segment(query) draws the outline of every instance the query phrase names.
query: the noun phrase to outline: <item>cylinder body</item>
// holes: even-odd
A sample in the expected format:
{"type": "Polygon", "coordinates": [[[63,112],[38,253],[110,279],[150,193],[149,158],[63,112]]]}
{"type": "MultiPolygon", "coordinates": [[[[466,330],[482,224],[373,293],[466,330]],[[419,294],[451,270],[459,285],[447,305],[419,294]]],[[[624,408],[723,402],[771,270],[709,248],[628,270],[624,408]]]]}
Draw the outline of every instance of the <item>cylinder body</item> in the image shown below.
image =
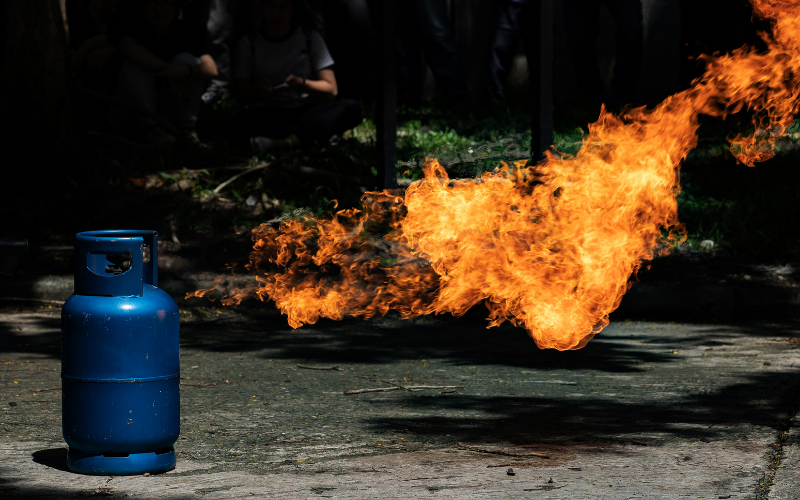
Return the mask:
{"type": "Polygon", "coordinates": [[[177,305],[167,293],[157,287],[157,233],[141,231],[99,231],[79,234],[75,237],[76,259],[75,294],[68,299],[62,310],[62,427],[64,439],[69,446],[68,465],[73,471],[90,474],[119,475],[170,470],[176,465],[173,445],[179,434],[179,315],[177,305]],[[142,262],[149,249],[150,262],[142,262]]]}

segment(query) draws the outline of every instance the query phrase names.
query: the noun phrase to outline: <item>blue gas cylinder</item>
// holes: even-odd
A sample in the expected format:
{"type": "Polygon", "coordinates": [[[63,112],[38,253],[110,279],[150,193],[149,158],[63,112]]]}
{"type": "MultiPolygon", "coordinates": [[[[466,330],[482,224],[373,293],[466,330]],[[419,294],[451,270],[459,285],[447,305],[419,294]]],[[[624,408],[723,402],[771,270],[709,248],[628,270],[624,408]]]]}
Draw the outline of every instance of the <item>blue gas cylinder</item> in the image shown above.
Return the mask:
{"type": "Polygon", "coordinates": [[[119,475],[161,472],[174,468],[176,461],[173,446],[180,433],[179,362],[179,313],[176,303],[167,293],[157,287],[157,231],[86,231],[75,236],[75,270],[74,293],[62,308],[62,426],[64,439],[69,446],[68,467],[75,472],[100,475],[119,475]]]}

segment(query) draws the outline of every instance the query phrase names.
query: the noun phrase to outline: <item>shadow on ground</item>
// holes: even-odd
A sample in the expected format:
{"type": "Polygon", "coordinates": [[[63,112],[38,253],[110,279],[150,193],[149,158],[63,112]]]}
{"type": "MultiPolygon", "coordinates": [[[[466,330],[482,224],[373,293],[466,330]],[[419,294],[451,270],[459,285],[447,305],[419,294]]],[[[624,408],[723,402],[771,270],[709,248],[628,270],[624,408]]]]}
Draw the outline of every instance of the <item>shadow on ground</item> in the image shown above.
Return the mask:
{"type": "MultiPolygon", "coordinates": [[[[106,486],[99,486],[95,488],[88,488],[79,490],[62,488],[55,486],[48,487],[40,486],[19,485],[21,480],[7,477],[2,467],[0,467],[0,490],[4,499],[51,500],[90,498],[131,498],[130,494],[112,489],[113,484],[106,486]]],[[[161,495],[158,497],[167,500],[183,500],[196,499],[197,495],[175,495],[169,496],[161,495]]],[[[99,478],[98,483],[102,484],[106,482],[106,478],[99,478]]]]}
{"type": "Polygon", "coordinates": [[[184,324],[181,331],[182,346],[212,352],[270,351],[264,356],[296,359],[300,361],[337,364],[342,363],[390,363],[395,361],[446,358],[451,363],[467,365],[501,365],[535,369],[597,370],[618,373],[641,371],[641,364],[670,362],[673,348],[680,346],[702,345],[707,347],[731,345],[736,337],[745,336],[759,338],[796,337],[799,323],[784,322],[775,324],[703,325],[694,336],[670,337],[668,324],[610,337],[601,332],[582,349],[562,352],[550,349],[539,349],[524,329],[508,325],[487,329],[484,311],[476,307],[460,319],[445,315],[406,320],[391,317],[372,321],[349,319],[342,321],[322,320],[315,325],[307,325],[295,330],[288,326],[285,319],[270,305],[243,309],[240,316],[223,317],[213,321],[184,324]],[[663,349],[644,348],[643,344],[662,345],[663,349]]]}
{"type": "Polygon", "coordinates": [[[37,451],[32,454],[33,462],[62,471],[70,472],[67,463],[67,458],[68,448],[52,448],[37,451]]]}
{"type": "Polygon", "coordinates": [[[51,314],[43,315],[26,315],[24,319],[12,320],[0,316],[0,362],[2,362],[2,355],[6,353],[17,353],[32,354],[60,359],[60,332],[61,322],[60,317],[51,314]]]}
{"type": "MultiPolygon", "coordinates": [[[[107,498],[127,498],[131,495],[122,491],[116,491],[112,482],[113,477],[103,476],[97,476],[97,486],[93,488],[78,489],[53,486],[49,487],[25,485],[19,485],[23,480],[12,477],[0,466],[0,489],[2,498],[23,498],[31,500],[40,499],[64,499],[102,497],[107,498]]],[[[35,463],[64,472],[68,473],[75,477],[85,477],[70,471],[67,465],[67,448],[51,448],[37,451],[32,454],[32,459],[35,463]]],[[[158,496],[170,500],[181,500],[195,497],[184,495],[175,495],[171,496],[158,496]]]]}
{"type": "MultiPolygon", "coordinates": [[[[800,369],[791,375],[751,377],[745,382],[725,386],[717,390],[697,394],[636,396],[656,389],[619,386],[608,386],[610,391],[622,390],[619,398],[565,397],[470,396],[464,395],[455,396],[433,395],[410,397],[399,401],[414,417],[380,417],[369,420],[372,432],[389,431],[426,435],[450,435],[452,440],[475,443],[548,444],[560,445],[568,443],[595,444],[626,444],[640,446],[656,446],[666,438],[696,439],[698,446],[719,439],[748,447],[748,437],[744,434],[730,438],[731,427],[745,425],[781,427],[792,405],[800,396],[800,369]],[[464,416],[473,413],[492,416],[479,419],[464,416]]],[[[574,392],[585,391],[579,383],[574,392]]],[[[375,407],[382,403],[373,401],[375,407]]]]}

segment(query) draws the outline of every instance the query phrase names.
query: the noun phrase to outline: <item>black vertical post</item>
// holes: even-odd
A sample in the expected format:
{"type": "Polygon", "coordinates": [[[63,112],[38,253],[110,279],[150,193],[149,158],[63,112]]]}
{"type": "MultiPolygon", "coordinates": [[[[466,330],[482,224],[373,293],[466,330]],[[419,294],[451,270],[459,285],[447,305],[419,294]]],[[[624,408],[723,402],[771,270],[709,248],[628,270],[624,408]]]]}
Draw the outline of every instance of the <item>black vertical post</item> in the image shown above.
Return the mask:
{"type": "Polygon", "coordinates": [[[554,0],[538,0],[531,5],[532,11],[532,26],[526,28],[536,31],[533,35],[532,59],[528,62],[530,66],[530,82],[532,102],[531,141],[531,156],[534,161],[541,159],[553,143],[554,71],[554,0]]]}
{"type": "Polygon", "coordinates": [[[381,0],[377,1],[379,23],[378,30],[378,37],[380,54],[379,69],[379,83],[380,87],[376,102],[377,154],[378,187],[382,189],[391,189],[397,187],[396,171],[397,143],[395,50],[396,50],[395,31],[395,0],[381,0]]]}

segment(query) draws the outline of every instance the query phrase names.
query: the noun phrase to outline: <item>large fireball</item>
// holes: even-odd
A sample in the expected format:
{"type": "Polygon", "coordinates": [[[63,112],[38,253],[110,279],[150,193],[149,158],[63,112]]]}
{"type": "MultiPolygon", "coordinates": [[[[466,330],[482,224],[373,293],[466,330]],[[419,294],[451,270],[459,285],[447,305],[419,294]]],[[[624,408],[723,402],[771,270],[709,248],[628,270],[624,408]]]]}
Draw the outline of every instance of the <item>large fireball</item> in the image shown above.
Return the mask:
{"type": "MultiPolygon", "coordinates": [[[[443,168],[433,159],[425,168],[425,179],[410,186],[402,197],[388,192],[365,194],[362,209],[341,211],[329,217],[286,222],[276,229],[264,224],[253,231],[254,245],[249,267],[257,279],[251,287],[228,291],[222,303],[234,304],[251,297],[274,301],[294,328],[321,318],[374,317],[393,310],[405,317],[434,313],[462,314],[479,303],[488,307],[490,327],[508,321],[525,327],[540,348],[579,349],[608,323],[608,315],[618,307],[633,273],[660,248],[681,235],[677,209],[680,163],[697,143],[698,115],[726,116],[746,108],[754,112],[756,134],[733,138],[733,150],[739,160],[751,166],[772,156],[772,138],[780,135],[796,116],[800,63],[800,0],[752,0],[756,14],[770,21],[774,31],[767,39],[769,51],[759,54],[746,47],[729,54],[706,57],[707,71],[691,88],[672,96],[653,109],[631,108],[616,116],[603,110],[574,157],[558,158],[551,154],[534,167],[520,163],[470,181],[449,180],[443,168]]],[[[209,289],[187,295],[203,296],[209,289]]]]}

